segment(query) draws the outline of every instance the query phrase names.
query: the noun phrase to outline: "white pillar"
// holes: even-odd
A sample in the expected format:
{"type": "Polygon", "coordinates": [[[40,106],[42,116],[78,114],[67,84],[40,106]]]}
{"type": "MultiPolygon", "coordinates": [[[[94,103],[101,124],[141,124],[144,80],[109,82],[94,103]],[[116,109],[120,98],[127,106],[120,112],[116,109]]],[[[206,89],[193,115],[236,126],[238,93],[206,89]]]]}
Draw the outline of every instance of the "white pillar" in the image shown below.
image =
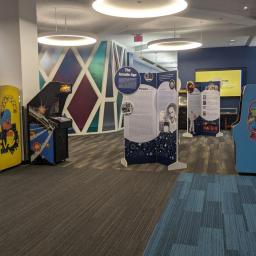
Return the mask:
{"type": "Polygon", "coordinates": [[[37,31],[36,6],[36,0],[22,0],[24,1],[14,0],[8,1],[4,0],[0,0],[0,79],[0,85],[16,85],[21,91],[23,100],[22,101],[23,107],[39,92],[39,79],[38,56],[37,31]]]}

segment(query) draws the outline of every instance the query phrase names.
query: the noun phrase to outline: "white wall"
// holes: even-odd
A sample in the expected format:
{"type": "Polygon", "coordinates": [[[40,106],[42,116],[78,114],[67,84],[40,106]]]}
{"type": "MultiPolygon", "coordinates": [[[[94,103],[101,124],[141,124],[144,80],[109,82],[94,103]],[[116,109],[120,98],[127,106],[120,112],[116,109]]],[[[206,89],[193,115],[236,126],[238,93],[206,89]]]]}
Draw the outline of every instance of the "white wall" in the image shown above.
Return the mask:
{"type": "Polygon", "coordinates": [[[37,28],[36,15],[36,1],[32,0],[21,1],[17,0],[5,1],[7,0],[0,0],[0,79],[0,85],[8,84],[17,86],[22,91],[23,101],[23,105],[26,105],[29,100],[39,91],[38,62],[37,28]]]}
{"type": "Polygon", "coordinates": [[[20,47],[19,24],[19,19],[18,0],[14,0],[10,1],[0,0],[0,7],[1,5],[0,12],[0,85],[7,84],[15,85],[19,88],[21,88],[21,57],[20,53],[21,51],[20,47]]]}
{"type": "Polygon", "coordinates": [[[21,56],[22,82],[22,86],[23,104],[26,105],[39,91],[39,78],[38,71],[39,73],[38,50],[38,46],[37,39],[38,35],[37,30],[36,4],[36,0],[28,0],[24,1],[19,1],[20,25],[20,34],[21,56]]]}

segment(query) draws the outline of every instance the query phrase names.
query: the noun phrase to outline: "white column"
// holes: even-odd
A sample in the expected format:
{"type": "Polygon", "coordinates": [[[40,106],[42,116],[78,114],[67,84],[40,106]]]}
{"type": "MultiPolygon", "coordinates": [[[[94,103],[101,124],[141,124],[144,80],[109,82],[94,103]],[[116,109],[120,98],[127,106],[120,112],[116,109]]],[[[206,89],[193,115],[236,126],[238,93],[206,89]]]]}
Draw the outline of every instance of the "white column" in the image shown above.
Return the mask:
{"type": "Polygon", "coordinates": [[[15,85],[21,90],[22,96],[22,102],[24,107],[38,92],[39,88],[38,48],[37,41],[37,30],[36,7],[36,0],[23,0],[25,1],[14,0],[8,1],[4,0],[0,0],[0,79],[0,85],[15,85]]]}

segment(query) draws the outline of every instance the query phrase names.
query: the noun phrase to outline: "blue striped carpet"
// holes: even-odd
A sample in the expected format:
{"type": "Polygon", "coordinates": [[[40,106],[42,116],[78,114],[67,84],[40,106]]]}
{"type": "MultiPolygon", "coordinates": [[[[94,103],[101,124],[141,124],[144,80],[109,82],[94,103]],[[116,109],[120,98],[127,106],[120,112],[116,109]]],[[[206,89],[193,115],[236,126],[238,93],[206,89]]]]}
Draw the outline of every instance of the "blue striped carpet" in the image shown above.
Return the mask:
{"type": "Polygon", "coordinates": [[[256,255],[256,177],[244,176],[227,176],[200,174],[183,173],[178,177],[177,182],[165,209],[158,223],[155,228],[144,252],[144,256],[231,256],[246,255],[251,256],[256,255]]]}

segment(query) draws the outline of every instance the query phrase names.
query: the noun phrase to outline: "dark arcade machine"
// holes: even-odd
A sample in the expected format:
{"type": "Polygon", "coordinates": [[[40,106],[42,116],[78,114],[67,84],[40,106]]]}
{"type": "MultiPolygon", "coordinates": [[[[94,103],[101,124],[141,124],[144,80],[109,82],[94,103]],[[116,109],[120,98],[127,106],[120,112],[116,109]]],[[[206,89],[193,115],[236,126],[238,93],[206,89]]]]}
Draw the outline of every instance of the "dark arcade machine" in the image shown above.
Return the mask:
{"type": "Polygon", "coordinates": [[[72,127],[72,120],[62,116],[63,111],[68,95],[72,93],[72,85],[58,82],[50,82],[29,102],[27,108],[28,114],[29,142],[29,150],[30,162],[36,164],[56,164],[68,158],[68,129],[72,127]]]}

